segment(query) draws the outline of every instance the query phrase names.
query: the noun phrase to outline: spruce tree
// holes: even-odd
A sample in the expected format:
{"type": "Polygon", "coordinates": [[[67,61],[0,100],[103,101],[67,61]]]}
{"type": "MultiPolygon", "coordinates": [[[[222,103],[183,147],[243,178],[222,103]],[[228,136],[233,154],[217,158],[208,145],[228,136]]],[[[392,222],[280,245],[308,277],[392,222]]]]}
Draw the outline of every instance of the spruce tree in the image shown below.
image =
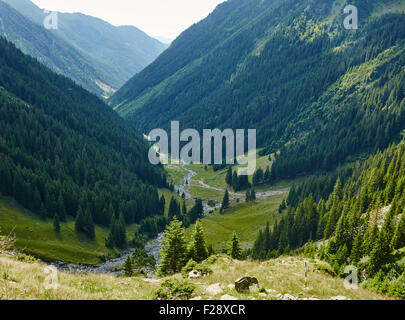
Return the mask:
{"type": "Polygon", "coordinates": [[[56,233],[60,233],[60,221],[58,213],[55,213],[54,217],[53,222],[54,229],[56,233]]]}
{"type": "Polygon", "coordinates": [[[106,247],[109,248],[113,248],[117,245],[116,244],[115,240],[116,220],[114,212],[111,217],[110,227],[108,236],[106,240],[106,247]]]}
{"type": "Polygon", "coordinates": [[[236,232],[234,231],[232,235],[232,237],[231,241],[229,245],[229,253],[232,258],[237,260],[241,259],[242,255],[242,250],[241,250],[239,237],[238,237],[236,232]]]}
{"type": "Polygon", "coordinates": [[[226,190],[224,195],[220,211],[223,213],[228,207],[229,209],[229,194],[228,190],[226,190]]]}
{"type": "Polygon", "coordinates": [[[227,182],[225,183],[229,186],[232,186],[232,177],[233,179],[232,167],[230,166],[229,165],[228,169],[225,181],[227,182]]]}
{"type": "Polygon", "coordinates": [[[86,233],[90,239],[95,239],[95,227],[91,212],[89,206],[86,209],[85,215],[84,218],[84,229],[86,233]]]}
{"type": "Polygon", "coordinates": [[[127,277],[128,277],[132,276],[133,272],[132,267],[133,269],[132,262],[130,255],[129,254],[125,262],[124,267],[124,272],[127,277]]]}
{"type": "Polygon", "coordinates": [[[250,199],[252,200],[250,201],[255,201],[256,199],[256,193],[254,189],[252,189],[250,199]]]}
{"type": "Polygon", "coordinates": [[[204,260],[207,259],[208,255],[204,237],[204,233],[202,225],[200,221],[201,220],[197,220],[194,229],[191,240],[191,258],[198,263],[199,263],[204,260]]]}
{"type": "Polygon", "coordinates": [[[163,275],[172,274],[180,272],[186,263],[186,249],[185,231],[180,220],[179,222],[175,216],[170,225],[166,229],[164,235],[163,245],[160,251],[159,273],[163,275]]]}
{"type": "Polygon", "coordinates": [[[245,200],[246,202],[250,202],[251,201],[251,197],[250,190],[248,190],[246,191],[245,200]]]}
{"type": "Polygon", "coordinates": [[[80,233],[81,232],[85,232],[85,223],[84,214],[81,206],[80,205],[76,214],[75,224],[75,228],[76,232],[80,233]]]}
{"type": "Polygon", "coordinates": [[[405,210],[404,210],[398,223],[397,224],[394,235],[392,241],[392,248],[395,249],[399,249],[405,246],[405,210]]]}

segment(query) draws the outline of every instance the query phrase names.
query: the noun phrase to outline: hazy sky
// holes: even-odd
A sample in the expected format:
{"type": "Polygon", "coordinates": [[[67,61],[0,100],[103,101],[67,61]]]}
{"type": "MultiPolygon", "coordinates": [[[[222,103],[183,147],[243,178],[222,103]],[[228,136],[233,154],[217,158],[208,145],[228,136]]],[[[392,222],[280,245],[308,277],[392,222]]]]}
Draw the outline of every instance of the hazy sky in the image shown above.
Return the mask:
{"type": "Polygon", "coordinates": [[[100,18],[114,25],[134,25],[152,36],[161,36],[173,39],[194,23],[199,21],[204,18],[215,9],[218,4],[226,0],[31,0],[40,8],[63,12],[79,12],[100,18]]]}

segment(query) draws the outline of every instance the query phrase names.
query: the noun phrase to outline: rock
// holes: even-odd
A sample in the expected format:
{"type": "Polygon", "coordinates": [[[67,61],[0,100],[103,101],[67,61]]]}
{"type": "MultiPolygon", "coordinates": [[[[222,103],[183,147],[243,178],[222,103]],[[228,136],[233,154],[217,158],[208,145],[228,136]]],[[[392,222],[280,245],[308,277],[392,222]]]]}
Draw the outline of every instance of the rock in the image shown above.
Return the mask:
{"type": "Polygon", "coordinates": [[[234,284],[230,284],[226,287],[228,287],[228,289],[233,290],[235,289],[235,285],[234,284]]]}
{"type": "Polygon", "coordinates": [[[298,300],[297,298],[289,294],[284,294],[282,298],[282,300],[298,300]]]}
{"type": "Polygon", "coordinates": [[[223,288],[222,290],[220,283],[215,283],[217,284],[210,285],[210,286],[206,288],[206,292],[211,295],[215,295],[220,294],[223,292],[223,288]]]}
{"type": "Polygon", "coordinates": [[[188,300],[202,300],[202,297],[200,296],[195,297],[188,300]]]}
{"type": "Polygon", "coordinates": [[[229,295],[226,294],[226,295],[221,296],[220,300],[237,300],[239,299],[233,296],[229,295]]]}
{"type": "Polygon", "coordinates": [[[240,293],[244,292],[249,291],[249,288],[253,285],[257,285],[258,287],[258,280],[256,279],[258,278],[245,276],[245,277],[240,278],[235,281],[235,287],[236,291],[240,293]]]}
{"type": "Polygon", "coordinates": [[[259,296],[264,297],[268,296],[267,295],[266,293],[259,293],[259,296]]]}
{"type": "Polygon", "coordinates": [[[188,276],[189,279],[196,279],[201,277],[202,276],[201,272],[194,270],[190,272],[188,276]]]}
{"type": "Polygon", "coordinates": [[[249,286],[249,291],[252,292],[258,292],[259,290],[259,286],[256,284],[252,284],[254,285],[249,286]]]}
{"type": "Polygon", "coordinates": [[[279,293],[275,290],[271,289],[266,289],[267,294],[273,295],[277,295],[279,293]]]}
{"type": "Polygon", "coordinates": [[[344,296],[333,296],[335,297],[331,297],[330,300],[351,300],[351,299],[344,296]]]}

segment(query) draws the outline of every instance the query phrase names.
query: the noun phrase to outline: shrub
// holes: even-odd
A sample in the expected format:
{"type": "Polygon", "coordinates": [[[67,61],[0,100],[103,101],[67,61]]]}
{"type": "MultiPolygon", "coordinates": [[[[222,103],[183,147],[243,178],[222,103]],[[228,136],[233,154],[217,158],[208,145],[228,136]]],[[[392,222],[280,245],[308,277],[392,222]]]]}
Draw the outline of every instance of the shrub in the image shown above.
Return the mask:
{"type": "Polygon", "coordinates": [[[333,269],[329,264],[323,263],[319,263],[315,264],[315,269],[320,272],[324,274],[330,275],[335,277],[336,275],[335,271],[333,269]]]}
{"type": "Polygon", "coordinates": [[[173,278],[172,279],[168,279],[162,282],[160,288],[154,292],[154,300],[165,300],[178,299],[176,298],[183,299],[190,299],[195,289],[194,285],[185,280],[181,280],[173,278]]]}
{"type": "Polygon", "coordinates": [[[18,253],[16,257],[17,260],[22,262],[29,263],[35,263],[40,262],[40,260],[30,255],[23,253],[18,253]]]}

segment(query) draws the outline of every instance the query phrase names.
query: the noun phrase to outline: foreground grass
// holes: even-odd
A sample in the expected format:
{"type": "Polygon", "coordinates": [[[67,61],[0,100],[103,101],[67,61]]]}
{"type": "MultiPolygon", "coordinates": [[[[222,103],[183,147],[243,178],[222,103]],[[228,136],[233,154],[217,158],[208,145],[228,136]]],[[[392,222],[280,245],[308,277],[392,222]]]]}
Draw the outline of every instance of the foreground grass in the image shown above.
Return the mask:
{"type": "MultiPolygon", "coordinates": [[[[353,300],[386,299],[388,297],[360,288],[356,290],[346,290],[343,284],[343,280],[332,277],[316,271],[315,261],[309,261],[308,289],[304,291],[304,258],[290,257],[283,257],[265,262],[251,261],[238,261],[225,257],[218,257],[211,267],[213,274],[194,280],[188,280],[197,287],[192,297],[199,297],[203,299],[219,299],[224,294],[229,294],[241,300],[256,299],[264,299],[273,300],[281,298],[276,294],[288,294],[302,298],[329,299],[334,296],[344,296],[353,300]],[[262,296],[258,293],[238,293],[227,285],[233,284],[237,278],[248,275],[257,277],[260,287],[273,290],[271,294],[262,296]],[[218,283],[223,288],[223,292],[211,296],[206,290],[208,286],[218,283]]],[[[47,276],[44,272],[46,265],[38,263],[26,263],[18,261],[11,257],[0,255],[0,299],[15,300],[29,300],[33,299],[50,300],[93,300],[132,299],[150,300],[162,279],[150,280],[139,277],[124,278],[107,275],[93,275],[58,273],[58,288],[46,290],[43,284],[47,276]]],[[[182,275],[175,275],[177,279],[182,275]]]]}

